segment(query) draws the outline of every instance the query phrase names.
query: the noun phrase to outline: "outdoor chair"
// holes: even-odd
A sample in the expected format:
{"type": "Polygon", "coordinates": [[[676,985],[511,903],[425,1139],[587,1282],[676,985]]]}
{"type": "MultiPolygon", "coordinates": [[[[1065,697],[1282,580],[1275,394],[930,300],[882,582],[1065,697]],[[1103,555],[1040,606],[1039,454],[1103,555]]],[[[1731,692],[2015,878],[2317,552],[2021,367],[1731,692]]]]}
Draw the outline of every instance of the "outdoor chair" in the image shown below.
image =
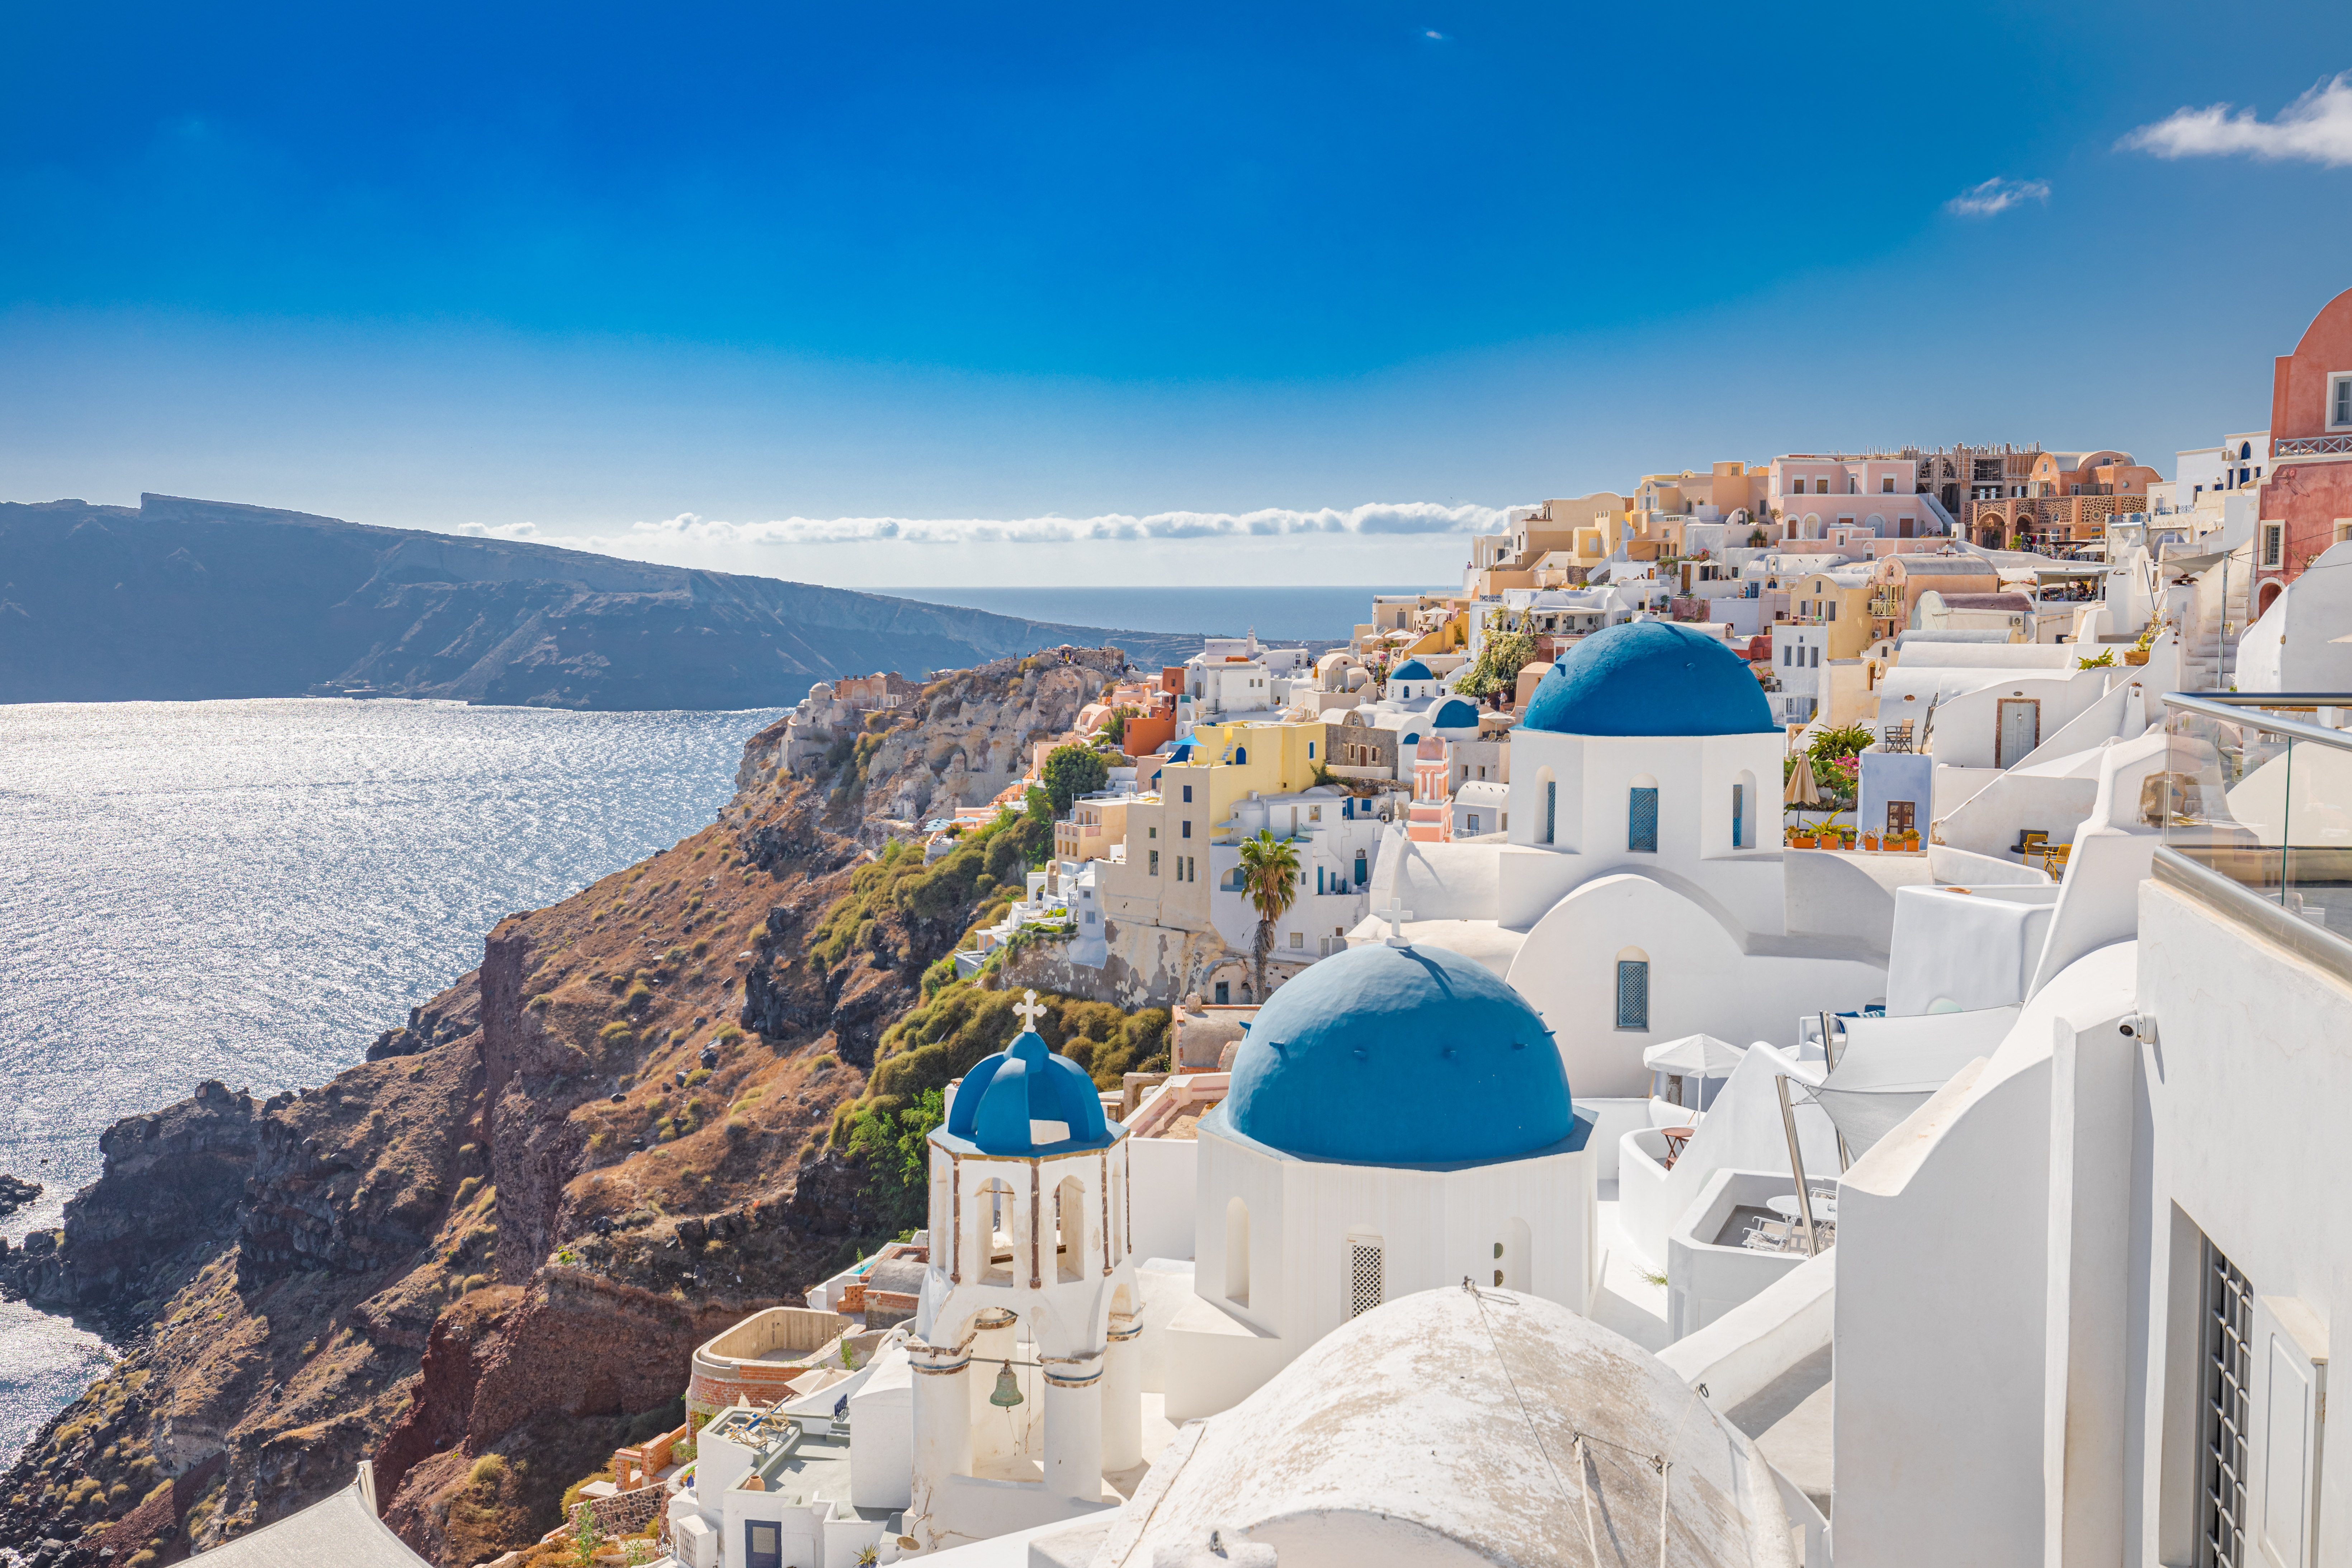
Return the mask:
{"type": "Polygon", "coordinates": [[[1898,724],[1887,726],[1883,731],[1884,750],[1890,752],[1909,752],[1913,751],[1914,721],[1905,720],[1898,724]]]}

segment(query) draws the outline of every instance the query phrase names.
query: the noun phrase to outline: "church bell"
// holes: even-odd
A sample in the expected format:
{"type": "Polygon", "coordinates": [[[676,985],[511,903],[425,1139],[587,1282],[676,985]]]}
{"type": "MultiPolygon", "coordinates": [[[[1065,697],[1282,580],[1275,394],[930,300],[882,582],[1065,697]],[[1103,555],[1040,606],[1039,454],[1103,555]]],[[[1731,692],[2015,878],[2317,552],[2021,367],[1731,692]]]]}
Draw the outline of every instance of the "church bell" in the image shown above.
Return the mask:
{"type": "Polygon", "coordinates": [[[989,1398],[991,1405],[1008,1409],[1024,1403],[1024,1396],[1010,1365],[1008,1362],[1002,1365],[993,1389],[989,1398]]]}

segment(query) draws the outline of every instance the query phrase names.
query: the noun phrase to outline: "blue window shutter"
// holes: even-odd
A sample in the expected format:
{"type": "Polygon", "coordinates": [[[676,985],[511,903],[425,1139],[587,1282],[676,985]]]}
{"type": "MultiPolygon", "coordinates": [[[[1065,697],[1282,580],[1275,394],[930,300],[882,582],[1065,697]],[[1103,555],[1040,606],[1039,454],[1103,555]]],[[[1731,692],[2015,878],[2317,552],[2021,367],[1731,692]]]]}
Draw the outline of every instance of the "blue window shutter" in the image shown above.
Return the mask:
{"type": "Polygon", "coordinates": [[[1628,851],[1653,853],[1657,851],[1657,818],[1658,791],[1654,788],[1633,788],[1630,793],[1628,851]]]}
{"type": "Polygon", "coordinates": [[[1735,849],[1743,847],[1744,810],[1744,785],[1736,783],[1733,788],[1733,846],[1735,849]]]}
{"type": "Polygon", "coordinates": [[[1649,966],[1646,961],[1620,961],[1617,964],[1617,1028],[1647,1031],[1649,1026],[1648,992],[1649,966]]]}

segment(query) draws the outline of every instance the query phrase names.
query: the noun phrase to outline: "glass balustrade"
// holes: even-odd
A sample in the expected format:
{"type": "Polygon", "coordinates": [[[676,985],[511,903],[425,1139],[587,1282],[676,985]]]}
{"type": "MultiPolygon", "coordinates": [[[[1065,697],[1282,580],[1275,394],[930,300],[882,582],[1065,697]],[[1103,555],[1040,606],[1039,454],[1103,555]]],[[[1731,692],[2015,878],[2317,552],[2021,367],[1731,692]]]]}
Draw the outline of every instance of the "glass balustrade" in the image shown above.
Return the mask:
{"type": "Polygon", "coordinates": [[[2172,695],[2167,698],[2165,770],[2143,780],[2138,816],[2159,827],[2167,847],[2314,925],[2352,940],[2352,735],[2320,721],[2352,716],[2352,693],[2341,697],[2236,694],[2172,695]]]}

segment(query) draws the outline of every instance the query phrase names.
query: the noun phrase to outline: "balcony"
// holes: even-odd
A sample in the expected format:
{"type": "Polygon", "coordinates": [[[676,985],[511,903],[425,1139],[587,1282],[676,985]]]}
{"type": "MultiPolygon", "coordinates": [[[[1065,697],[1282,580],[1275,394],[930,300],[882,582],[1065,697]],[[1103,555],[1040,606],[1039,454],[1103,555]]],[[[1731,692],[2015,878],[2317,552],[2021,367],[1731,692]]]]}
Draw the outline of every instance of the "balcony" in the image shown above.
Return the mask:
{"type": "Polygon", "coordinates": [[[2168,694],[2166,771],[2149,776],[2142,787],[2141,814],[2162,831],[2157,878],[2207,901],[2316,963],[2352,976],[2352,734],[2314,721],[2352,710],[2352,694],[2168,694]]]}
{"type": "Polygon", "coordinates": [[[2337,435],[2275,439],[2272,445],[2273,461],[2297,457],[2352,456],[2352,432],[2337,435]]]}

